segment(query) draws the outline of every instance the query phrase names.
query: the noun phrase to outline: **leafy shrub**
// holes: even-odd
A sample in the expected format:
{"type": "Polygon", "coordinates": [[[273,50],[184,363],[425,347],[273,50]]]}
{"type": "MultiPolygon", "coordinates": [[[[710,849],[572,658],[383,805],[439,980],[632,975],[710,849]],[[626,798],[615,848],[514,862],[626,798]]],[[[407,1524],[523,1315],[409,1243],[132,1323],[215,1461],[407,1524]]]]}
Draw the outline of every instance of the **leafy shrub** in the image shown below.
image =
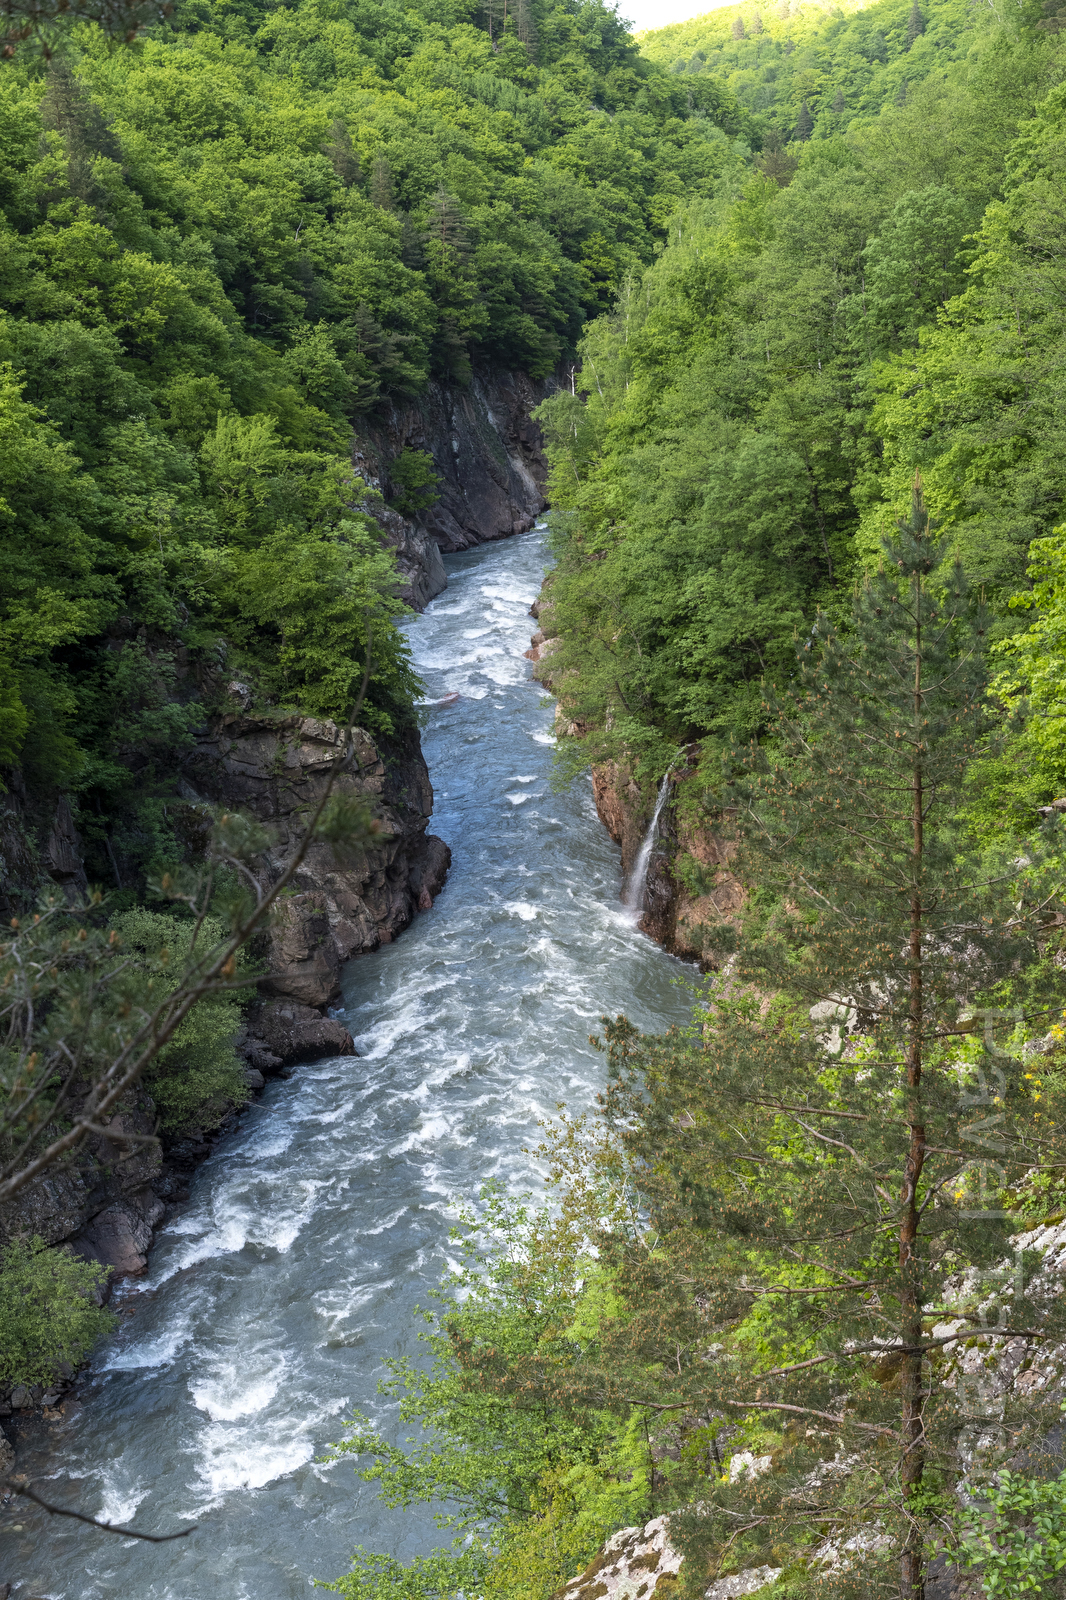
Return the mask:
{"type": "Polygon", "coordinates": [[[389,475],[393,488],[392,506],[403,515],[410,516],[435,504],[439,497],[439,479],[434,469],[433,457],[427,452],[405,448],[389,467],[389,475]]]}
{"type": "MultiPolygon", "coordinates": [[[[240,1024],[239,993],[202,999],[181,1024],[172,1040],[163,1048],[145,1078],[166,1130],[192,1123],[208,1128],[216,1127],[231,1106],[245,1103],[248,1095],[241,1064],[232,1044],[240,1024]]],[[[140,907],[113,918],[112,927],[121,941],[122,954],[132,957],[162,994],[177,982],[193,954],[193,922],[140,907]]],[[[205,919],[196,946],[205,951],[224,937],[223,925],[213,919],[205,919]]]]}
{"type": "Polygon", "coordinates": [[[62,1363],[78,1364],[115,1322],[114,1314],[95,1305],[92,1294],[107,1276],[106,1266],[81,1260],[65,1249],[48,1248],[39,1236],[27,1241],[14,1241],[4,1246],[0,1267],[0,1380],[10,1383],[43,1384],[52,1381],[62,1363]]]}

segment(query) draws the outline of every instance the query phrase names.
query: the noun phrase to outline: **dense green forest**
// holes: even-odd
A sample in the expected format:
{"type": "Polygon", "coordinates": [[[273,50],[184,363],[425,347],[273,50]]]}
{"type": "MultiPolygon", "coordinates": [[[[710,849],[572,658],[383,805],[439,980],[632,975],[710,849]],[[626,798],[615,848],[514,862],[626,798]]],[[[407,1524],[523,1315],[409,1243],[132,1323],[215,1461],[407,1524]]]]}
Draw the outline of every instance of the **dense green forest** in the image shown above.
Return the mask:
{"type": "Polygon", "coordinates": [[[506,22],[461,0],[455,6],[187,4],[131,46],[115,47],[89,24],[70,29],[50,61],[27,49],[0,72],[0,366],[2,565],[0,584],[0,761],[20,764],[33,795],[61,786],[75,795],[93,877],[136,885],[175,849],[163,814],[180,757],[230,676],[249,679],[258,704],[339,716],[359,684],[368,612],[378,614],[367,721],[382,733],[411,717],[416,685],[395,625],[392,559],[372,522],[373,498],[350,469],[352,427],[394,396],[418,394],[433,375],[464,384],[475,361],[545,374],[571,355],[586,319],[609,306],[623,277],[651,260],[681,199],[713,194],[749,120],[714,80],[683,84],[642,58],[616,16],[597,3],[525,4],[506,22]]]}
{"type": "Polygon", "coordinates": [[[726,82],[742,105],[759,117],[766,149],[779,149],[795,137],[829,137],[844,130],[854,119],[869,119],[888,105],[905,103],[909,94],[929,77],[941,82],[949,65],[963,61],[988,25],[980,9],[966,3],[925,5],[922,0],[864,6],[851,1],[832,7],[785,1],[782,5],[728,8],[656,31],[642,40],[642,54],[676,74],[716,76],[726,82]]]}
{"type": "MultiPolygon", "coordinates": [[[[1033,20],[1008,27],[944,6],[944,28],[956,18],[960,34],[911,92],[837,132],[825,122],[727,179],[714,199],[694,198],[674,215],[667,246],[647,271],[627,277],[615,311],[593,323],[582,344],[584,399],[560,394],[541,409],[551,439],[558,569],[552,590],[550,675],[589,737],[569,742],[571,762],[624,746],[661,773],[680,746],[703,740],[710,753],[762,725],[763,675],[789,671],[796,633],[810,626],[819,605],[835,614],[861,568],[877,561],[881,535],[908,506],[915,469],[922,471],[928,508],[994,604],[1005,672],[1024,671],[1026,645],[1006,641],[1026,624],[1031,562],[1052,571],[1063,501],[1059,212],[1064,124],[1061,44],[1033,20]]],[[[1035,689],[1042,716],[1031,719],[1023,774],[1013,773],[1015,796],[1050,801],[1064,777],[1050,730],[1056,686],[1046,675],[1035,689]]],[[[830,73],[852,52],[851,27],[834,14],[809,40],[830,73]]],[[[894,24],[900,7],[881,3],[862,14],[865,27],[894,24]]],[[[786,81],[771,115],[791,111],[786,81]]]]}

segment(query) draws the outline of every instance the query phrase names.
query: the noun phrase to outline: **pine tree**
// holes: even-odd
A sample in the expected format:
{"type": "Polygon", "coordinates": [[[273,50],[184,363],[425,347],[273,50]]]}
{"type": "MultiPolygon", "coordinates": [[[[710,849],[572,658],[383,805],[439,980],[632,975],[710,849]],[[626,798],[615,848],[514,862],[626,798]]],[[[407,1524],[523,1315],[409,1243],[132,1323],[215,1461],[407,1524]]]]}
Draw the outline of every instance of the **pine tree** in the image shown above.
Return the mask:
{"type": "Polygon", "coordinates": [[[793,134],[793,141],[804,142],[810,138],[814,125],[814,120],[806,100],[803,100],[793,134]]]}
{"type": "Polygon", "coordinates": [[[913,0],[912,8],[909,16],[906,35],[908,51],[915,41],[925,30],[925,22],[919,4],[919,0],[913,0]]]}
{"type": "Polygon", "coordinates": [[[753,36],[757,36],[762,34],[764,30],[764,25],[760,13],[757,9],[754,14],[751,31],[753,36]]]}
{"type": "Polygon", "coordinates": [[[756,749],[740,758],[727,789],[741,845],[733,867],[760,895],[738,944],[716,931],[728,975],[708,992],[708,1011],[692,1034],[640,1041],[624,1019],[607,1027],[614,1084],[607,1095],[657,1227],[658,1258],[634,1258],[627,1291],[634,1305],[656,1293],[665,1305],[686,1282],[704,1322],[674,1312],[675,1369],[653,1403],[712,1423],[769,1416],[781,1431],[772,1478],[696,1489],[691,1510],[671,1524],[697,1570],[740,1533],[775,1553],[785,1532],[799,1550],[858,1537],[863,1552],[860,1588],[841,1570],[841,1592],[921,1600],[928,1551],[951,1521],[959,1479],[978,1497],[994,1471],[1046,1434],[1058,1403],[1008,1394],[982,1410],[928,1328],[970,1262],[986,1284],[956,1313],[993,1368],[1012,1331],[1035,1351],[1063,1338],[1063,1310],[1027,1290],[1024,1260],[1009,1284],[1011,1197],[1033,1167],[1061,1159],[1062,1136],[1008,1039],[1019,1018],[996,1009],[1003,984],[1027,973],[1031,1026],[1047,1027],[1040,993],[1042,890],[1035,861],[975,861],[957,822],[967,768],[987,736],[985,617],[957,564],[945,572],[916,481],[911,515],[885,549],[882,569],[859,586],[846,636],[820,616],[799,654],[797,689],[780,702],[771,755],[756,749]],[[828,1471],[809,1433],[829,1424],[837,1465],[828,1471]],[[756,1331],[746,1340],[735,1331],[758,1311],[756,1331]]]}
{"type": "Polygon", "coordinates": [[[538,52],[538,35],[533,11],[532,0],[515,0],[514,10],[516,34],[519,40],[526,48],[528,54],[532,60],[536,61],[538,52]]]}
{"type": "Polygon", "coordinates": [[[733,39],[738,41],[747,37],[745,26],[742,17],[738,15],[734,20],[732,26],[732,35],[733,39]]]}
{"type": "Polygon", "coordinates": [[[361,166],[357,152],[353,149],[346,125],[342,120],[337,119],[332,122],[329,138],[323,144],[323,150],[330,161],[338,177],[345,187],[350,187],[360,182],[362,177],[361,166]]]}
{"type": "Polygon", "coordinates": [[[369,198],[374,205],[385,211],[392,211],[395,205],[391,167],[385,156],[377,156],[372,163],[369,190],[369,198]]]}
{"type": "Polygon", "coordinates": [[[841,89],[837,88],[832,105],[833,112],[837,114],[843,112],[846,108],[844,97],[841,89]]]}

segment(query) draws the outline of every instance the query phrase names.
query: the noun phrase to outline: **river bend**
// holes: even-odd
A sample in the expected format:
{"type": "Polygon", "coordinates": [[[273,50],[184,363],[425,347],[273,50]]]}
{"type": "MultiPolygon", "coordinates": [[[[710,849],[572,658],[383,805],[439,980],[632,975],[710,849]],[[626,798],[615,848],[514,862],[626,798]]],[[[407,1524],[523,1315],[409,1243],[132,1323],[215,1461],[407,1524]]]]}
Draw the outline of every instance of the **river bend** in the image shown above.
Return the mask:
{"type": "Polygon", "coordinates": [[[541,531],[447,559],[449,589],[408,625],[412,650],[431,702],[458,691],[458,702],[427,707],[423,743],[437,797],[432,828],[451,844],[454,862],[443,895],[393,944],[347,966],[342,1010],[360,1055],[308,1064],[274,1083],[196,1176],[189,1201],[159,1232],[146,1278],[122,1292],[122,1330],[95,1362],[81,1405],[37,1437],[19,1469],[48,1476],[41,1492],[104,1518],[167,1532],[189,1517],[202,1524],[187,1541],[158,1547],[123,1540],[13,1508],[0,1541],[0,1579],[13,1579],[15,1596],[76,1600],[286,1600],[311,1594],[309,1578],[339,1575],[354,1544],[410,1555],[433,1542],[430,1518],[385,1511],[348,1464],[315,1461],[354,1405],[390,1421],[374,1389],[384,1355],[417,1350],[412,1312],[443,1268],[451,1196],[472,1194],[488,1176],[521,1190],[537,1182],[523,1149],[560,1099],[583,1108],[602,1084],[603,1060],[586,1042],[601,1013],[626,1011],[641,1028],[660,1028],[688,1013],[684,969],[639,934],[619,902],[619,854],[597,820],[587,783],[560,797],[549,789],[552,717],[523,657],[545,559],[541,531]]]}

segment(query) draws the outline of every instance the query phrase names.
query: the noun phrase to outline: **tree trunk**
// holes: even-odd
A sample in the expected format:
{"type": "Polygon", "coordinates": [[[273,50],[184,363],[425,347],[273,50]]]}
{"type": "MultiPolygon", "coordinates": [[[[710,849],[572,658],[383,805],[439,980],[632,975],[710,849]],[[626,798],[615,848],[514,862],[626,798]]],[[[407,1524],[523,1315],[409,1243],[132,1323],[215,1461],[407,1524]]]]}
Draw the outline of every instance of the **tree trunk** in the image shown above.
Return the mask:
{"type": "MultiPolygon", "coordinates": [[[[923,1007],[923,849],[924,800],[922,726],[921,585],[917,575],[914,583],[916,647],[914,694],[914,749],[912,773],[912,859],[910,892],[909,1003],[906,1073],[910,1140],[900,1198],[899,1260],[902,1343],[912,1351],[904,1355],[901,1376],[901,1430],[903,1439],[900,1477],[905,1511],[921,1485],[924,1467],[924,1402],[921,1353],[923,1300],[918,1241],[918,1190],[924,1163],[926,1140],[921,1099],[923,1007]]],[[[901,1600],[923,1600],[923,1528],[916,1518],[911,1520],[901,1558],[901,1600]]]]}

